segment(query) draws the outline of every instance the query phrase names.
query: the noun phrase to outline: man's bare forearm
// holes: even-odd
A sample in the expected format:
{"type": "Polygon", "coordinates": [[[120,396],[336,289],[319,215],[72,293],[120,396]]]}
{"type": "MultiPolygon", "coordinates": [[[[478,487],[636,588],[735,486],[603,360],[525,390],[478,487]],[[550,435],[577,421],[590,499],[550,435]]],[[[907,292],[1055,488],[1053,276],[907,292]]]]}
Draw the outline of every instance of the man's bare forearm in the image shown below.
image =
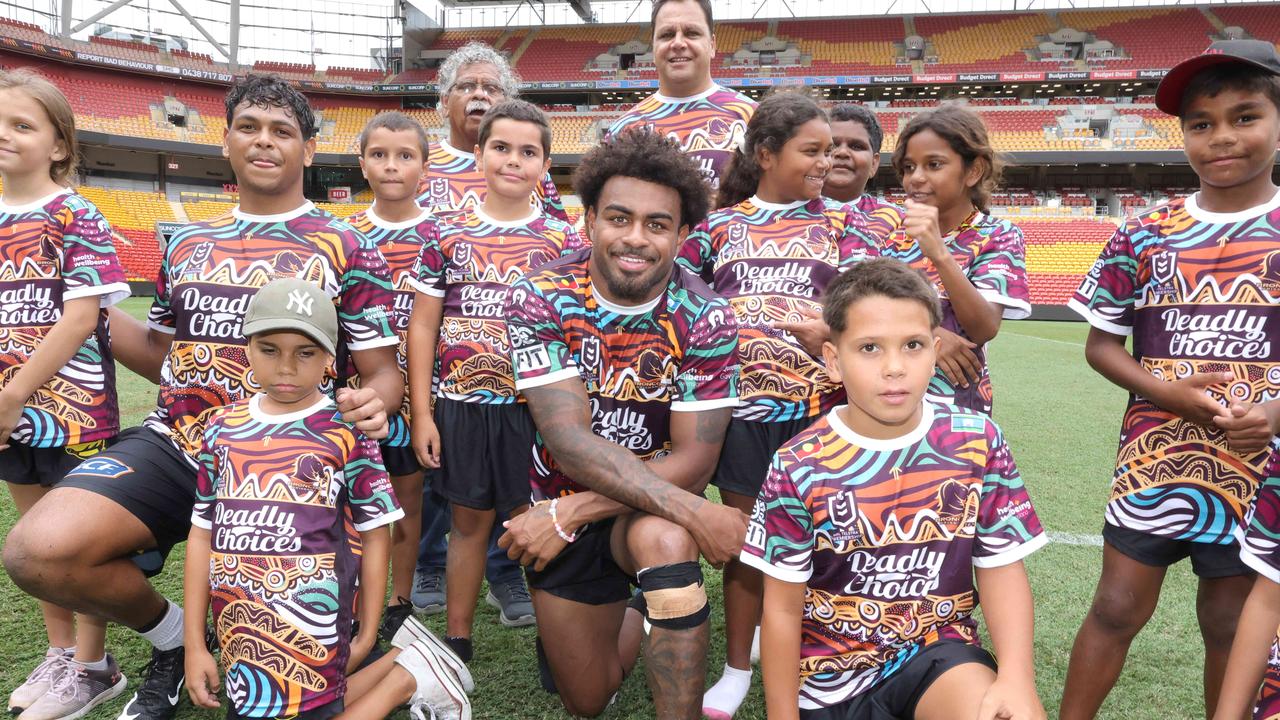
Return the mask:
{"type": "Polygon", "coordinates": [[[603,496],[601,500],[612,501],[628,509],[638,510],[664,518],[683,526],[690,522],[697,509],[705,500],[667,481],[629,451],[594,434],[591,429],[585,394],[551,386],[523,390],[538,430],[556,462],[564,472],[576,482],[603,496]]]}

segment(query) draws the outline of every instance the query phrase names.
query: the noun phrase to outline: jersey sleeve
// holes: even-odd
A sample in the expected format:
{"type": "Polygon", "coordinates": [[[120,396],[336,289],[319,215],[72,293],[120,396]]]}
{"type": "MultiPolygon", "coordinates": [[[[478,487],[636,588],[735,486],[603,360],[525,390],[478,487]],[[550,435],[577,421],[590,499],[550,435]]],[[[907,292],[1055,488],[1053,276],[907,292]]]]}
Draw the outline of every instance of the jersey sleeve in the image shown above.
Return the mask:
{"type": "Polygon", "coordinates": [[[676,257],[676,263],[688,270],[709,285],[712,285],[715,259],[709,223],[705,220],[689,233],[679,250],[676,257]]]}
{"type": "Polygon", "coordinates": [[[196,501],[193,507],[191,518],[192,525],[211,531],[214,517],[214,506],[216,502],[216,486],[219,470],[216,453],[218,429],[220,425],[218,415],[214,414],[206,424],[203,433],[203,440],[198,457],[198,465],[196,481],[196,501]]]}
{"type": "Polygon", "coordinates": [[[444,278],[444,259],[439,240],[438,228],[435,222],[429,222],[424,224],[421,234],[422,243],[411,274],[411,285],[418,291],[432,297],[443,298],[446,293],[444,278]]]}
{"type": "Polygon", "coordinates": [[[59,213],[63,227],[61,272],[64,286],[63,301],[84,297],[99,297],[100,307],[109,307],[128,297],[130,292],[126,276],[115,251],[111,227],[95,206],[86,201],[76,202],[78,196],[72,195],[59,213]]]}
{"type": "Polygon", "coordinates": [[[862,261],[881,256],[881,243],[859,218],[860,213],[845,206],[842,210],[842,231],[838,241],[839,251],[839,264],[841,272],[862,261]]]}
{"type": "Polygon", "coordinates": [[[1280,583],[1280,439],[1273,442],[1268,469],[1249,512],[1246,523],[1236,532],[1241,546],[1241,560],[1253,570],[1275,583],[1280,583]]]}
{"type": "Polygon", "coordinates": [[[508,293],[507,306],[507,327],[512,356],[512,361],[516,390],[522,390],[550,384],[573,377],[578,377],[578,370],[570,351],[568,341],[563,329],[560,316],[553,305],[540,291],[527,275],[513,285],[508,293]]]}
{"type": "Polygon", "coordinates": [[[988,420],[988,432],[991,444],[986,460],[979,507],[973,565],[983,568],[998,567],[1019,561],[1045,544],[1047,538],[1001,431],[988,420]]]}
{"type": "Polygon", "coordinates": [[[1121,227],[1114,233],[1068,303],[1069,307],[1082,316],[1094,327],[1113,334],[1127,336],[1133,333],[1134,309],[1137,292],[1137,268],[1138,260],[1127,228],[1121,227]]]}
{"type": "Polygon", "coordinates": [[[341,276],[337,310],[339,325],[349,350],[355,351],[398,344],[399,339],[392,326],[394,295],[390,271],[386,261],[374,242],[353,229],[349,229],[354,241],[350,248],[346,264],[341,276]]]}
{"type": "Polygon", "coordinates": [[[176,318],[171,307],[172,269],[172,258],[174,249],[178,244],[183,233],[180,229],[171,238],[163,252],[156,280],[154,298],[150,309],[148,313],[147,324],[150,329],[172,335],[176,334],[176,318]]]}
{"type": "Polygon", "coordinates": [[[998,231],[988,235],[969,269],[969,279],[981,295],[988,301],[1003,306],[1003,318],[1015,320],[1030,317],[1031,310],[1026,268],[1026,252],[1024,234],[1016,225],[1005,223],[998,231]]]}
{"type": "Polygon", "coordinates": [[[812,575],[812,554],[814,543],[814,523],[809,509],[801,497],[789,472],[797,461],[793,456],[781,452],[774,455],[764,483],[754,505],[744,545],[739,558],[741,562],[779,580],[795,583],[806,583],[812,575]]]}
{"type": "Polygon", "coordinates": [[[345,463],[344,476],[349,502],[351,503],[353,523],[357,531],[364,532],[389,524],[403,517],[404,513],[399,504],[383,463],[378,443],[355,431],[351,431],[357,436],[345,463]]]}
{"type": "Polygon", "coordinates": [[[738,326],[735,314],[724,299],[717,297],[706,305],[693,322],[684,349],[680,370],[675,380],[676,393],[670,408],[672,412],[693,412],[721,408],[730,408],[738,406],[738,389],[739,364],[737,359],[738,339],[738,326]]]}
{"type": "Polygon", "coordinates": [[[538,194],[542,201],[544,212],[550,216],[567,223],[570,221],[557,188],[550,174],[547,173],[538,187],[538,194]]]}

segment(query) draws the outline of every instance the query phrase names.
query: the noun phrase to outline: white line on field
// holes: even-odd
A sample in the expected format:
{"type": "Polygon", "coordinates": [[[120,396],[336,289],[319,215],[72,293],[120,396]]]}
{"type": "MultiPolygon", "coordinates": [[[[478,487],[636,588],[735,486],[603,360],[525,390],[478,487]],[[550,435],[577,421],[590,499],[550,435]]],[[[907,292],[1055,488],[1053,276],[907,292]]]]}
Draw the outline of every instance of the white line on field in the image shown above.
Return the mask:
{"type": "Polygon", "coordinates": [[[1028,334],[1007,331],[1003,334],[1038,340],[1051,343],[1061,344],[1079,347],[1084,347],[1083,343],[1062,340],[1042,337],[1028,334]]]}
{"type": "Polygon", "coordinates": [[[1052,531],[1048,531],[1049,543],[1065,545],[1102,547],[1103,543],[1102,535],[1052,531]]]}

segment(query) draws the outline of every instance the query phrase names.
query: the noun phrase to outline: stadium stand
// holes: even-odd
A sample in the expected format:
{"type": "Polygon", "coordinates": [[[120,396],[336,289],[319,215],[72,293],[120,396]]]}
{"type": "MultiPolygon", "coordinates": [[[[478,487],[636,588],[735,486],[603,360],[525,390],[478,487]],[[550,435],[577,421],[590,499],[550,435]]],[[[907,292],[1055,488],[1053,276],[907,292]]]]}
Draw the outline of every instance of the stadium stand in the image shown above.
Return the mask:
{"type": "Polygon", "coordinates": [[[1035,44],[1035,38],[1053,31],[1052,22],[1045,12],[1001,16],[984,15],[974,16],[938,15],[923,15],[915,18],[915,26],[918,34],[926,40],[926,65],[929,72],[961,73],[968,72],[1011,72],[1042,69],[1031,64],[1026,51],[1035,44]]]}

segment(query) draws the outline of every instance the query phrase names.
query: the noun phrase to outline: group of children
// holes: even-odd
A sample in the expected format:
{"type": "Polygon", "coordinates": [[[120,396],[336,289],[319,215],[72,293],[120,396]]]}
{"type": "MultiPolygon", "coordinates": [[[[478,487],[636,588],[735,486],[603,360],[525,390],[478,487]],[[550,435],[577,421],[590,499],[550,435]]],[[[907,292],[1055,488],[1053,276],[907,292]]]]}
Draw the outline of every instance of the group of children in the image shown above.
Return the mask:
{"type": "MultiPolygon", "coordinates": [[[[922,112],[901,128],[891,161],[908,195],[904,209],[871,198],[864,186],[879,164],[880,127],[866,108],[839,106],[830,115],[806,94],[776,93],[755,107],[742,142],[720,178],[715,211],[687,233],[674,262],[727,300],[737,321],[737,401],[713,478],[723,502],[751,515],[741,557],[725,568],[726,668],[703,702],[706,716],[731,718],[748,693],[756,626],[770,718],[1043,718],[1034,680],[1032,592],[1021,560],[1048,541],[1001,431],[990,416],[994,396],[984,351],[1003,321],[1030,315],[1023,236],[1014,224],[987,214],[1002,164],[977,113],[953,104],[922,112]],[[994,656],[980,647],[974,612],[980,593],[994,656]]],[[[204,403],[187,441],[198,460],[197,496],[187,539],[185,587],[186,684],[196,705],[216,708],[220,671],[204,642],[209,608],[232,717],[382,717],[404,703],[442,717],[469,717],[471,630],[494,518],[528,507],[536,466],[549,466],[518,385],[507,324],[508,289],[541,265],[589,252],[590,240],[547,209],[538,192],[550,163],[551,127],[534,105],[510,99],[492,106],[482,121],[474,157],[486,183],[471,205],[440,213],[419,206],[415,195],[431,151],[423,128],[399,112],[377,115],[359,136],[361,165],[376,202],[346,225],[310,207],[316,223],[341,229],[343,273],[305,263],[290,277],[240,279],[259,288],[244,307],[221,303],[243,321],[223,346],[182,348],[187,373],[208,373],[239,352],[253,377],[228,398],[162,397],[162,410],[204,403]],[[407,597],[417,551],[424,468],[439,468],[430,489],[451,504],[447,630],[440,641],[407,612],[380,626],[389,563],[393,597],[407,597]],[[358,428],[343,419],[331,397],[371,383],[366,351],[395,343],[407,400],[387,413],[386,427],[358,428]],[[378,658],[379,626],[392,649],[378,658]]],[[[1139,214],[1119,229],[1071,302],[1092,324],[1085,357],[1105,377],[1129,391],[1098,591],[1072,652],[1061,717],[1093,717],[1119,674],[1129,642],[1153,611],[1165,567],[1188,555],[1201,579],[1201,627],[1206,639],[1206,712],[1220,718],[1244,718],[1262,686],[1257,718],[1280,716],[1280,669],[1262,679],[1280,615],[1280,469],[1271,445],[1279,429],[1280,196],[1270,178],[1280,134],[1280,59],[1253,41],[1228,41],[1172,70],[1156,95],[1160,108],[1180,118],[1201,191],[1139,214]]],[[[0,393],[0,470],[21,513],[119,433],[106,308],[128,294],[105,219],[69,186],[77,153],[71,109],[53,86],[19,71],[0,76],[0,231],[3,383],[0,393]]],[[[8,702],[26,720],[80,716],[123,691],[126,680],[103,646],[105,622],[42,604],[50,651],[8,702]]],[[[177,235],[166,255],[152,323],[172,325],[170,281],[210,251],[177,235]]],[[[261,156],[228,140],[228,152],[250,193],[261,156]]],[[[278,265],[286,242],[258,247],[278,265]]],[[[229,103],[229,139],[243,130],[229,103]]],[[[555,528],[570,543],[578,527],[555,528]]],[[[190,233],[218,232],[217,220],[190,233]]]]}

